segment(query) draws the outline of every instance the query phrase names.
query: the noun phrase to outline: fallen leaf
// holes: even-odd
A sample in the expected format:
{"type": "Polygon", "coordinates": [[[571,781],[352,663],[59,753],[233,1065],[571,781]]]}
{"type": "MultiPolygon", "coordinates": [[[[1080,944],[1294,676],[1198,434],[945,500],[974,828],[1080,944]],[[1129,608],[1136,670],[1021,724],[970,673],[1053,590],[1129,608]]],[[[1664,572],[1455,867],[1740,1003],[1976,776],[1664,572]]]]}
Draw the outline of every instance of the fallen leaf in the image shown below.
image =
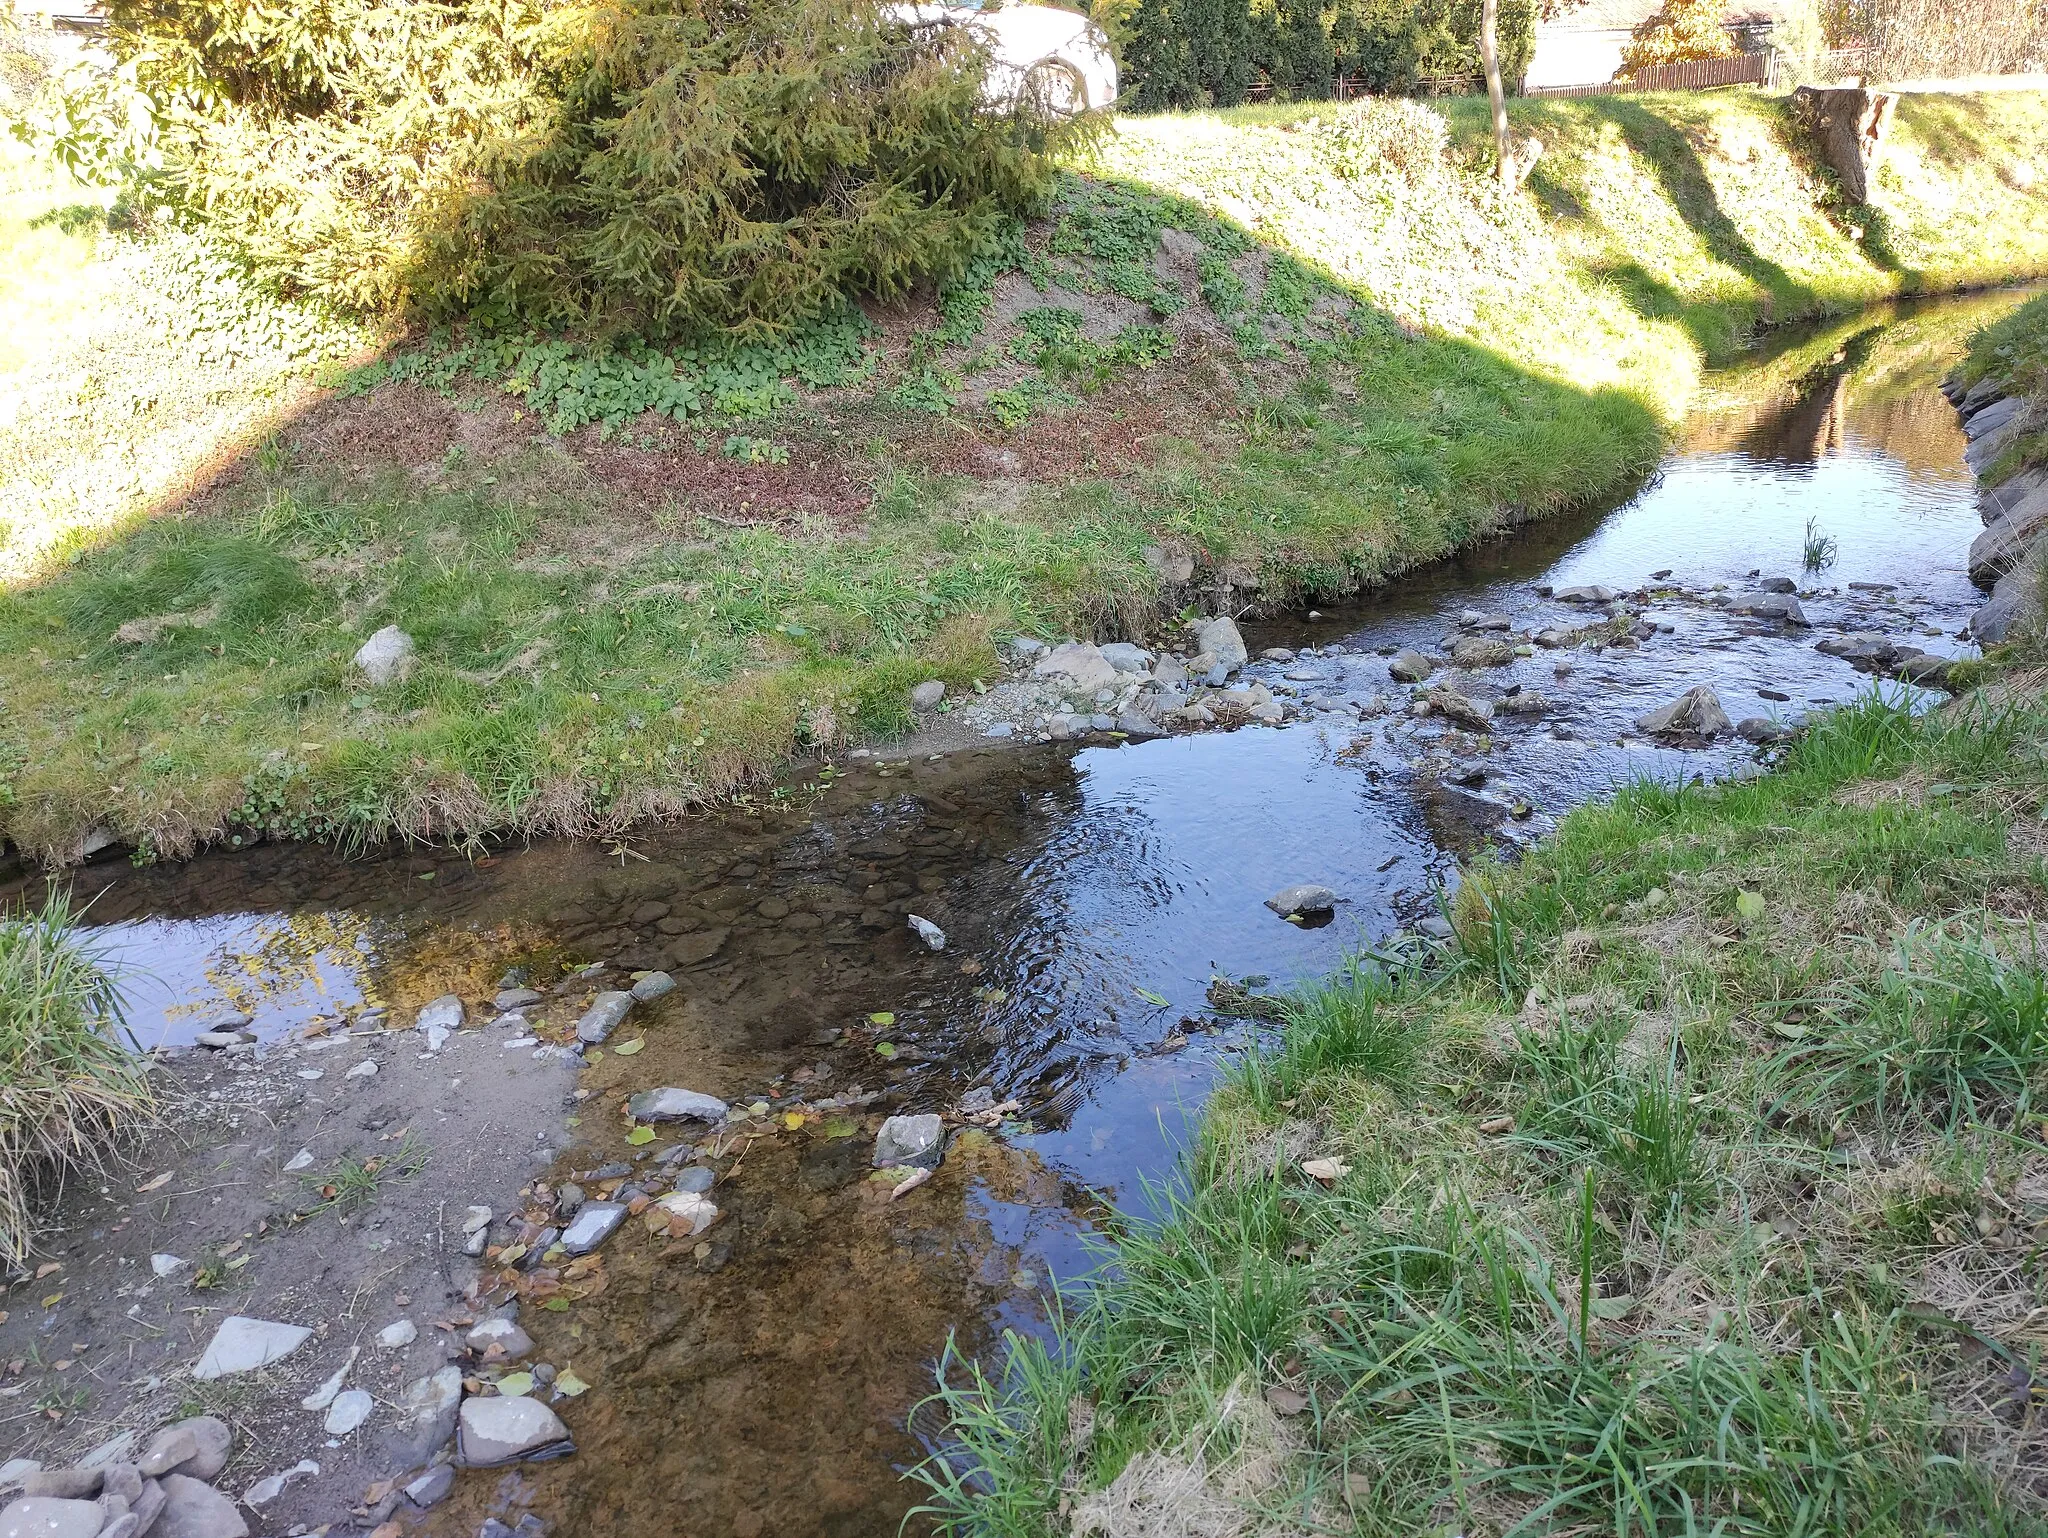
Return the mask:
{"type": "Polygon", "coordinates": [[[962,961],[959,969],[962,974],[970,976],[979,974],[983,969],[983,965],[978,959],[969,958],[962,961]]]}
{"type": "Polygon", "coordinates": [[[804,1124],[805,1118],[801,1112],[792,1111],[784,1113],[782,1118],[785,1128],[792,1131],[799,1130],[804,1124]]]}
{"type": "Polygon", "coordinates": [[[550,1297],[543,1302],[542,1307],[550,1311],[559,1312],[566,1312],[570,1305],[570,1301],[567,1297],[559,1296],[550,1297]]]}
{"type": "Polygon", "coordinates": [[[1801,1040],[1810,1033],[1805,1025],[1786,1020],[1771,1021],[1770,1027],[1774,1033],[1788,1040],[1801,1040]]]}
{"type": "Polygon", "coordinates": [[[1515,1122],[1513,1115],[1500,1115],[1478,1123],[1477,1131],[1483,1135],[1494,1136],[1505,1134],[1514,1130],[1515,1122]]]}
{"type": "Polygon", "coordinates": [[[175,1172],[168,1170],[156,1175],[136,1189],[138,1194],[146,1193],[160,1188],[172,1179],[175,1172]]]}
{"type": "Polygon", "coordinates": [[[59,1292],[44,1297],[41,1301],[41,1306],[47,1309],[53,1307],[64,1299],[65,1293],[59,1292]]]}
{"type": "Polygon", "coordinates": [[[1266,1388],[1264,1396],[1271,1409],[1278,1415],[1285,1417],[1299,1415],[1307,1409],[1310,1401],[1305,1394],[1284,1385],[1275,1384],[1266,1388]]]}
{"type": "Polygon", "coordinates": [[[1762,919],[1766,912],[1766,903],[1761,893],[1745,890],[1738,890],[1736,897],[1736,907],[1738,915],[1745,920],[1754,921],[1762,919]]]}
{"type": "Polygon", "coordinates": [[[238,1239],[218,1249],[217,1254],[220,1258],[225,1258],[234,1254],[242,1248],[242,1241],[238,1239]]]}
{"type": "Polygon", "coordinates": [[[886,1028],[893,1026],[896,1022],[896,1017],[893,1012],[881,1011],[872,1013],[868,1017],[870,1023],[878,1027],[886,1028]]]}
{"type": "Polygon", "coordinates": [[[39,1266],[35,1273],[35,1280],[41,1280],[53,1274],[62,1269],[62,1263],[52,1261],[39,1266]]]}
{"type": "Polygon", "coordinates": [[[615,1045],[612,1049],[615,1055],[624,1056],[630,1056],[638,1053],[644,1048],[644,1038],[637,1038],[632,1040],[615,1045]]]}
{"type": "Polygon", "coordinates": [[[893,1043],[886,1041],[875,1043],[874,1052],[885,1060],[892,1059],[897,1055],[898,1049],[893,1043]]]}
{"type": "Polygon", "coordinates": [[[652,1142],[655,1138],[655,1134],[652,1128],[644,1126],[636,1126],[626,1135],[626,1141],[630,1144],[636,1146],[642,1146],[652,1142]]]}
{"type": "MultiPolygon", "coordinates": [[[[856,1119],[845,1116],[833,1116],[826,1119],[822,1128],[824,1137],[829,1140],[840,1140],[858,1135],[860,1128],[856,1119]]],[[[2048,1124],[2044,1124],[2044,1135],[2048,1135],[2048,1124]]]]}
{"type": "Polygon", "coordinates": [[[509,1374],[499,1380],[498,1388],[501,1395],[513,1396],[530,1394],[535,1381],[531,1373],[523,1371],[509,1374]]]}
{"type": "Polygon", "coordinates": [[[1627,1293],[1611,1297],[1594,1297],[1591,1302],[1593,1317],[1604,1320],[1617,1320],[1626,1317],[1635,1307],[1636,1299],[1627,1293]]]}
{"type": "Polygon", "coordinates": [[[566,1368],[558,1374],[553,1386],[557,1394],[571,1398],[579,1396],[588,1390],[589,1385],[576,1374],[572,1368],[566,1368]]]}
{"type": "Polygon", "coordinates": [[[1342,1161],[1332,1158],[1316,1158],[1302,1161],[1301,1167],[1304,1173],[1325,1184],[1331,1184],[1348,1172],[1349,1166],[1342,1161]]]}

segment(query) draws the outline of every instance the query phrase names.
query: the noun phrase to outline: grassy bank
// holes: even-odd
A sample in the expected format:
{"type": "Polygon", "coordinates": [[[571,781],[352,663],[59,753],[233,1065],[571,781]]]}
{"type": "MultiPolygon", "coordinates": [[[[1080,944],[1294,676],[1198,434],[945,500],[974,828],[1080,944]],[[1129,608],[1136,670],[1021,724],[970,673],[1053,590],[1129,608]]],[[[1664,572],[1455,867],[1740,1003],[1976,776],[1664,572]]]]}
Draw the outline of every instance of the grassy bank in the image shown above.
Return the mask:
{"type": "Polygon", "coordinates": [[[2048,1223],[2048,984],[2035,930],[2048,902],[2043,675],[2015,673],[1922,720],[1871,701],[1827,717],[1768,778],[1719,788],[1636,788],[1573,814],[1519,865],[1475,870],[1456,896],[1456,943],[1427,970],[1365,965],[1287,1000],[1272,1040],[1216,1097],[1165,1221],[1118,1234],[1111,1270],[1071,1321],[1060,1355],[1021,1343],[1001,1385],[956,1367],[946,1402],[961,1440],[952,1469],[931,1469],[952,1532],[1174,1532],[1432,1532],[2016,1533],[2041,1531],[2040,1254],[2048,1223]]]}
{"type": "MultiPolygon", "coordinates": [[[[1986,328],[1975,337],[1956,377],[1967,387],[1987,378],[1998,380],[2006,393],[2029,397],[2028,416],[2032,423],[2048,422],[2048,295],[2029,301],[2000,322],[1986,328]]],[[[1997,487],[2022,472],[2048,465],[2048,430],[2028,430],[1981,469],[1980,480],[1986,486],[1997,487]]]]}
{"type": "Polygon", "coordinates": [[[1474,104],[1123,120],[1064,184],[1057,205],[951,289],[899,310],[836,314],[780,346],[651,353],[522,338],[417,338],[363,367],[372,336],[255,296],[164,231],[133,238],[100,221],[18,163],[5,239],[21,254],[76,241],[43,263],[54,287],[127,282],[133,303],[40,302],[47,329],[15,361],[0,449],[13,493],[0,622],[0,834],[41,859],[68,860],[106,836],[172,855],[217,838],[611,831],[727,793],[801,748],[903,729],[909,685],[933,675],[965,688],[994,675],[993,639],[1017,629],[1136,634],[1185,607],[1239,609],[1353,592],[1520,520],[1616,494],[1645,474],[1712,362],[1759,322],[1822,313],[1905,290],[1996,280],[2048,270],[2048,209],[2004,184],[2012,164],[2048,162],[2048,103],[2021,94],[1908,103],[1875,209],[1849,210],[1803,155],[1783,100],[1737,95],[1518,104],[1519,126],[1549,147],[1531,189],[1505,200],[1485,175],[1474,104]],[[348,661],[369,632],[391,623],[419,644],[408,678],[372,689],[348,661]]]}
{"type": "Polygon", "coordinates": [[[132,1133],[149,1123],[155,1112],[155,1096],[144,1070],[117,1039],[122,1020],[115,986],[80,941],[62,899],[54,899],[40,912],[0,917],[0,1265],[17,1266],[31,1253],[37,1229],[32,1200],[40,1187],[70,1172],[100,1170],[132,1133]]]}

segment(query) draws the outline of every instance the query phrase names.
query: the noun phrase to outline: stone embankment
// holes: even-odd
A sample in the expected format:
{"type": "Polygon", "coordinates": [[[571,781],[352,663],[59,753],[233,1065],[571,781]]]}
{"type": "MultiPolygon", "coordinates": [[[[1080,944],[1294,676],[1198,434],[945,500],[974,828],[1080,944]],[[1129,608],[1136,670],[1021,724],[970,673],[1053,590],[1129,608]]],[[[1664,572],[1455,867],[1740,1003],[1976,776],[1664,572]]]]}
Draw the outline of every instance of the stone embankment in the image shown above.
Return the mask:
{"type": "Polygon", "coordinates": [[[2040,402],[2026,395],[2009,393],[2007,382],[1987,376],[1966,389],[1952,381],[1943,388],[1960,414],[1967,439],[1966,462],[1980,480],[1979,505],[1986,527],[1969,548],[1969,570],[1972,580],[1990,592],[1989,600],[1975,612],[1970,624],[1971,636],[1984,646],[1996,645],[2040,628],[2043,615],[2043,564],[2048,561],[2048,467],[2027,468],[1993,483],[1985,479],[2023,438],[2042,429],[2040,402]]]}

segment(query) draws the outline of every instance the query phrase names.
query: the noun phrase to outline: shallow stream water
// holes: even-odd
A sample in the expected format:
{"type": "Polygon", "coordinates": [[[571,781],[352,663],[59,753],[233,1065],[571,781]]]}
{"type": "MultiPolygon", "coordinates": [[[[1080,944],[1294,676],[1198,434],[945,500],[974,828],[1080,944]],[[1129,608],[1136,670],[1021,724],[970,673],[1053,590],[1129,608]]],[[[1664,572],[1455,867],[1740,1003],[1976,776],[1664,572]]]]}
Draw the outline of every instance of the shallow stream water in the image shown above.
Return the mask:
{"type": "Polygon", "coordinates": [[[1146,1181],[1168,1178],[1202,1098],[1244,1033],[1208,1007],[1212,978],[1304,978],[1430,914],[1462,855],[1537,838],[1565,809],[1630,777],[1749,773],[1759,750],[1734,739],[1687,750],[1645,740],[1633,720],[1699,682],[1713,685],[1731,717],[1786,717],[1853,698],[1873,683],[1813,644],[1835,631],[1876,631],[1948,654],[1978,597],[1962,567],[1979,522],[1953,414],[1934,388],[1968,331],[2020,299],[2003,293],[1878,314],[1789,337],[1725,379],[1655,481],[1622,506],[1532,526],[1351,608],[1246,628],[1250,646],[1303,652],[1249,671],[1304,706],[1290,724],[1129,744],[992,746],[931,761],[876,756],[805,768],[750,806],[612,846],[540,844],[472,862],[452,852],[386,850],[362,859],[275,845],[157,870],[97,864],[77,876],[90,924],[125,973],[130,1019],[144,1046],[188,1042],[207,1012],[244,1009],[267,1044],[365,1004],[403,1012],[451,990],[477,1000],[513,965],[548,974],[589,959],[675,971],[679,990],[644,1013],[646,1049],[587,1068],[576,1124],[535,1128],[535,1178],[629,1157],[615,1101],[648,1084],[682,1084],[770,1110],[717,1158],[724,1220],[697,1245],[659,1249],[629,1226],[608,1247],[605,1291],[534,1326],[544,1353],[594,1385],[568,1410],[578,1455],[514,1474],[474,1474],[428,1524],[450,1534],[530,1508],[566,1531],[871,1535],[891,1531],[915,1497],[898,1473],[922,1454],[909,1417],[949,1332],[985,1352],[1003,1327],[1036,1328],[1052,1281],[1086,1270],[1085,1234],[1108,1206],[1143,1207],[1146,1181]],[[1631,645],[1537,653],[1460,685],[1501,698],[1518,685],[1551,708],[1499,718],[1483,740],[1411,713],[1385,662],[1395,647],[1438,648],[1465,609],[1506,613],[1518,631],[1590,618],[1536,593],[1582,582],[1648,594],[1630,607],[1651,628],[1631,645]],[[1018,1108],[993,1135],[963,1138],[929,1186],[895,1203],[865,1178],[869,1140],[781,1128],[788,1104],[880,1092],[864,1111],[951,1109],[977,1085],[1018,1108]],[[1750,592],[1755,574],[1798,578],[1811,630],[1732,615],[1714,596],[1750,592]],[[1300,880],[1330,884],[1344,899],[1326,927],[1283,923],[1261,901],[1300,880]],[[1809,522],[1835,545],[1832,566],[1801,573],[1809,522]],[[947,949],[930,953],[905,928],[912,911],[943,927],[947,949]]]}

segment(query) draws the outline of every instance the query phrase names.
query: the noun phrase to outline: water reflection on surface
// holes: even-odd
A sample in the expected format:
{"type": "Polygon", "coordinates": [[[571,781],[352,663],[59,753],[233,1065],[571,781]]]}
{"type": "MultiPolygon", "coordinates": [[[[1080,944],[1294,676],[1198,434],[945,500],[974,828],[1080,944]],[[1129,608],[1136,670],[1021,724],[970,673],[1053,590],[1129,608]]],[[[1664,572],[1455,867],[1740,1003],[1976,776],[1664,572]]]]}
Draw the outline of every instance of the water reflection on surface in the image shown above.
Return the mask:
{"type": "MultiPolygon", "coordinates": [[[[1831,629],[1871,629],[1947,652],[1976,599],[1962,566],[1978,521],[1954,417],[1932,388],[1960,337],[2014,295],[1923,308],[1794,339],[1718,386],[1723,400],[1641,494],[1613,511],[1534,526],[1344,611],[1247,628],[1253,645],[1322,648],[1300,681],[1265,663],[1253,672],[1309,707],[1297,724],[1125,746],[984,751],[937,763],[864,763],[836,780],[805,770],[759,807],[634,838],[627,856],[565,844],[508,850],[479,865],[441,851],[386,851],[362,861],[273,846],[170,870],[89,869],[90,921],[126,973],[132,1023],[144,1045],[184,1041],[218,1010],[246,1012],[265,1039],[363,1002],[409,1009],[444,991],[483,997],[506,965],[541,955],[675,969],[682,985],[655,1017],[646,1054],[602,1068],[606,1089],[679,1082],[736,1099],[813,1062],[833,1081],[886,1092],[874,1110],[948,1108],[975,1083],[1025,1108],[1007,1137],[966,1148],[919,1201],[874,1208],[857,1159],[795,1142],[765,1150],[729,1182],[731,1250],[714,1268],[675,1273],[621,1244],[610,1290],[568,1325],[598,1390],[577,1409],[579,1457],[521,1475],[515,1496],[581,1531],[687,1495],[702,1531],[869,1533],[888,1530],[909,1502],[892,1469],[918,1454],[902,1422],[949,1327],[984,1346],[997,1328],[1034,1326],[1048,1280],[1086,1267],[1082,1238],[1101,1203],[1141,1205],[1144,1181],[1165,1178],[1240,1027],[1202,1031],[1211,976],[1298,979],[1430,912],[1462,852],[1536,836],[1570,805],[1634,775],[1722,774],[1755,755],[1745,743],[1681,750],[1643,740],[1631,722],[1696,683],[1711,682],[1736,719],[1852,698],[1870,682],[1812,644],[1831,629]],[[1386,677],[1386,651],[1436,647],[1462,609],[1504,610],[1521,630],[1587,618],[1534,592],[1537,583],[1650,587],[1641,616],[1661,629],[1635,647],[1535,656],[1469,682],[1496,693],[1518,682],[1552,704],[1475,742],[1411,714],[1386,677]],[[1799,571],[1808,520],[1837,543],[1836,565],[1802,583],[1813,632],[1734,616],[1710,603],[1712,585],[1799,571]],[[1336,923],[1313,931],[1279,921],[1261,903],[1274,890],[1310,879],[1344,894],[1336,923]],[[948,931],[947,951],[926,953],[903,927],[912,910],[948,931]],[[874,1056],[874,1011],[892,1012],[893,1063],[874,1056]],[[1447,756],[1484,771],[1473,787],[1445,782],[1447,756]]],[[[605,1126],[568,1163],[613,1154],[605,1126]]]]}

